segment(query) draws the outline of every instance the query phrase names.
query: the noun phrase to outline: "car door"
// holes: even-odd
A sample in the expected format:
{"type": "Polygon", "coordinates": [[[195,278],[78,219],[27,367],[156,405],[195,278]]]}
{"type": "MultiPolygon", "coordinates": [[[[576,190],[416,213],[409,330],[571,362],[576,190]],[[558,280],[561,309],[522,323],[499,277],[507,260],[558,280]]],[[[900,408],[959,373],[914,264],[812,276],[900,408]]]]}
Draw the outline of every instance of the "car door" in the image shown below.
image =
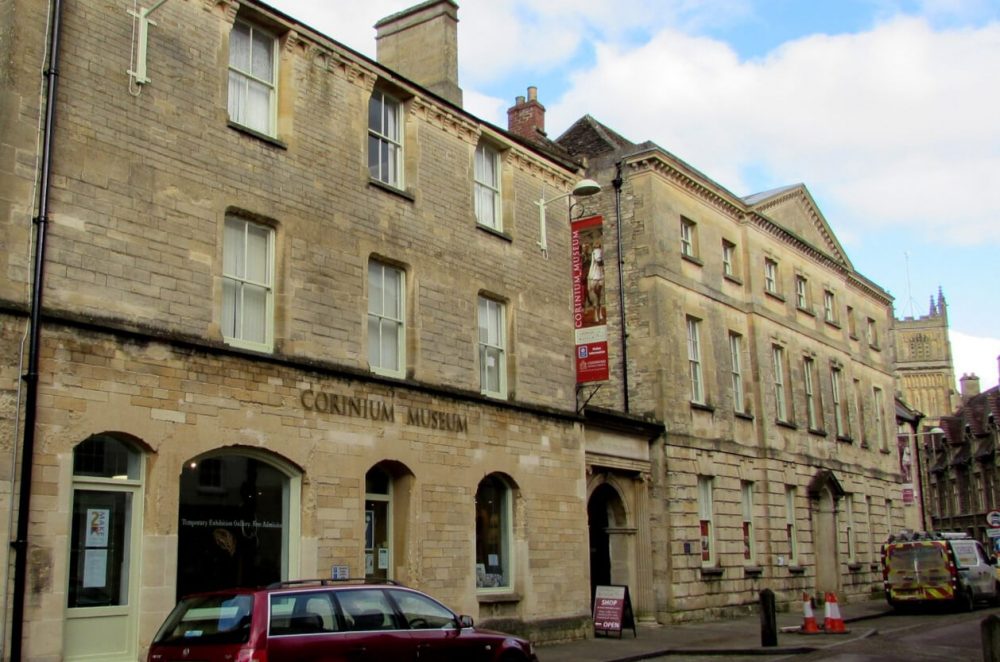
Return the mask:
{"type": "Polygon", "coordinates": [[[495,647],[501,643],[489,635],[481,634],[470,628],[461,628],[454,613],[430,597],[418,592],[404,589],[386,589],[409,629],[409,635],[415,648],[416,658],[422,662],[488,662],[493,659],[495,647]]]}
{"type": "Polygon", "coordinates": [[[992,594],[992,587],[989,583],[992,578],[992,569],[987,562],[981,546],[977,541],[971,540],[951,541],[960,572],[964,575],[973,590],[975,598],[979,599],[992,594]]]}

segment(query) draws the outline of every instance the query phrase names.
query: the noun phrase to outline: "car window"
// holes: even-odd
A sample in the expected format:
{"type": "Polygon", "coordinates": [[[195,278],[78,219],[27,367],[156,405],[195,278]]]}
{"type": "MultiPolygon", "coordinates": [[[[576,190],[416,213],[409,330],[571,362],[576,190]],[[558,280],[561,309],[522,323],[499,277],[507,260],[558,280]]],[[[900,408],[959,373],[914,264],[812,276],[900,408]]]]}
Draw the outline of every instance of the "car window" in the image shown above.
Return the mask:
{"type": "Polygon", "coordinates": [[[336,610],[329,591],[316,591],[273,594],[270,597],[270,614],[269,618],[270,634],[276,636],[304,634],[339,631],[341,629],[336,610]]]}
{"type": "Polygon", "coordinates": [[[389,592],[399,608],[411,629],[427,629],[454,628],[456,624],[455,616],[450,610],[424,595],[407,591],[391,590],[389,592]]]}
{"type": "Polygon", "coordinates": [[[970,540],[968,541],[953,541],[952,545],[959,567],[970,567],[978,565],[980,561],[977,551],[975,541],[970,540]]]}
{"type": "Polygon", "coordinates": [[[155,643],[165,644],[193,642],[218,644],[245,643],[249,638],[253,599],[251,594],[219,594],[194,598],[188,598],[180,601],[168,617],[154,639],[155,643]]]}
{"type": "Polygon", "coordinates": [[[357,631],[386,630],[399,628],[394,611],[383,590],[379,589],[352,589],[336,591],[336,598],[339,603],[345,622],[345,629],[357,631]]]}

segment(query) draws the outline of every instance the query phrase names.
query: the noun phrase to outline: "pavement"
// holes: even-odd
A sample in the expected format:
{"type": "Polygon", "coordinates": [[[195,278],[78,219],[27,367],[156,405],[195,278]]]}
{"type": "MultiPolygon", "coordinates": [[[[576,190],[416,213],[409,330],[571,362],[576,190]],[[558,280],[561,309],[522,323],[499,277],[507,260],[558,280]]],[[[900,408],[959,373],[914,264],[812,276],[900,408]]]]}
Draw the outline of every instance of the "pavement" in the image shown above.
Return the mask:
{"type": "MultiPolygon", "coordinates": [[[[603,636],[564,643],[537,645],[536,652],[540,662],[630,662],[668,656],[686,659],[703,656],[777,656],[809,653],[821,648],[839,645],[845,641],[872,635],[875,626],[863,622],[892,612],[885,599],[837,604],[847,630],[846,634],[804,634],[793,631],[803,624],[802,610],[776,613],[778,632],[776,647],[762,647],[761,619],[757,608],[749,609],[746,616],[703,622],[665,625],[639,624],[635,636],[631,628],[625,629],[620,638],[603,636]]],[[[816,620],[822,627],[825,612],[821,605],[815,611],[816,620]]]]}

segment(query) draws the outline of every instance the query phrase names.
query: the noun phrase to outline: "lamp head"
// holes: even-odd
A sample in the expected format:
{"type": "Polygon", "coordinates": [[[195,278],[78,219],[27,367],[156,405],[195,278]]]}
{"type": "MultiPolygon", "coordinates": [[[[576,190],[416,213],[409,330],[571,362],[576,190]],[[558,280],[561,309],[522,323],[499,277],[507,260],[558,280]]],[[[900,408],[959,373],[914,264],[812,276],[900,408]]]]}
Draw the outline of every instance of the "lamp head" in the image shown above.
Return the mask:
{"type": "Polygon", "coordinates": [[[595,195],[601,191],[601,186],[595,181],[591,179],[583,179],[575,185],[572,191],[572,195],[576,197],[586,197],[595,195]]]}

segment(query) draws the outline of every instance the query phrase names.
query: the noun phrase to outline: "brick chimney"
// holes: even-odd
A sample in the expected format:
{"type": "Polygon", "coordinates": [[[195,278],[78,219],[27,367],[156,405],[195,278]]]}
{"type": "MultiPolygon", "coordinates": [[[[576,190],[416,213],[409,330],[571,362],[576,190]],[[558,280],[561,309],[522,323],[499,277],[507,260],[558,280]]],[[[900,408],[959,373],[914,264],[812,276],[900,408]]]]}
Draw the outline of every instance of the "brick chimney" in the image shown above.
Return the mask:
{"type": "Polygon", "coordinates": [[[376,57],[377,61],[458,106],[462,106],[463,94],[458,84],[457,3],[453,0],[430,0],[382,19],[375,24],[376,34],[376,57]]]}
{"type": "Polygon", "coordinates": [[[971,398],[980,394],[980,378],[974,373],[969,374],[965,374],[960,378],[961,398],[963,404],[967,402],[971,398]]]}
{"type": "Polygon", "coordinates": [[[514,134],[535,142],[539,142],[546,137],[544,125],[545,113],[545,107],[537,101],[537,89],[534,85],[527,88],[527,101],[524,96],[516,97],[515,105],[508,109],[508,130],[514,134]]]}

